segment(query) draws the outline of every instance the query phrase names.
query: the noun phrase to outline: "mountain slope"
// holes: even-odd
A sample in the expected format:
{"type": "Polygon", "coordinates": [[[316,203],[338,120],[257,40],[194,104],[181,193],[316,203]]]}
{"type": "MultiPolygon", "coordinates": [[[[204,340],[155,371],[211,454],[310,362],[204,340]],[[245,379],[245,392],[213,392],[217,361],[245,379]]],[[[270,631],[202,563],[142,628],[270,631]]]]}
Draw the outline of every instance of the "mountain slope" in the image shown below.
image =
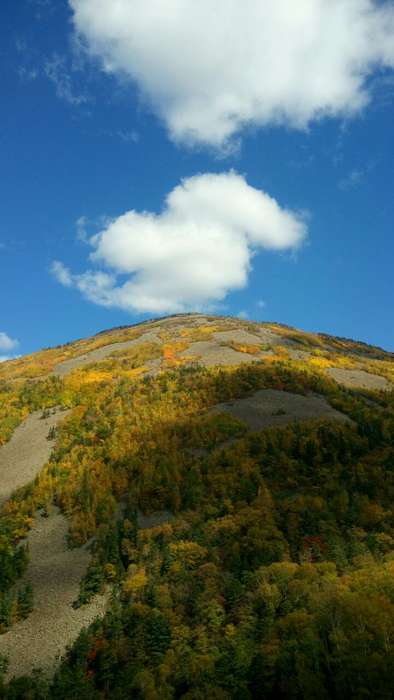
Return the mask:
{"type": "MultiPolygon", "coordinates": [[[[38,511],[57,519],[55,504],[68,520],[70,544],[78,548],[94,537],[76,607],[107,598],[108,613],[77,640],[52,679],[4,679],[3,697],[161,698],[316,697],[389,697],[394,658],[391,652],[394,632],[393,525],[393,354],[347,339],[306,333],[280,325],[193,314],[176,316],[107,331],[92,337],[0,365],[0,444],[6,442],[29,413],[61,407],[72,410],[56,428],[56,443],[50,457],[33,483],[24,485],[3,507],[0,519],[0,629],[8,632],[1,639],[13,639],[14,654],[18,653],[18,630],[35,615],[17,581],[28,566],[28,553],[20,545],[38,511]]],[[[32,661],[23,667],[33,670],[37,637],[32,626],[32,661]]],[[[0,465],[7,466],[8,443],[0,449],[0,465]]],[[[15,453],[9,468],[18,471],[21,459],[15,453]]],[[[80,627],[75,627],[62,644],[72,643],[80,627]]],[[[51,565],[55,573],[59,553],[54,551],[51,565]]]]}

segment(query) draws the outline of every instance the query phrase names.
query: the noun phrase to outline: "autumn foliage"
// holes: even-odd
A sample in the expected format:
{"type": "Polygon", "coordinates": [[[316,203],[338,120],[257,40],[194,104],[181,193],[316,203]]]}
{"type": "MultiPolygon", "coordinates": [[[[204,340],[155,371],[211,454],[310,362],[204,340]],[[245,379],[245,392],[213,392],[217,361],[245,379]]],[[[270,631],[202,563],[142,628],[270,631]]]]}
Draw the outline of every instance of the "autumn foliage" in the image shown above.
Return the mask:
{"type": "MultiPolygon", "coordinates": [[[[144,347],[77,370],[62,379],[54,377],[16,383],[4,380],[0,394],[9,410],[0,414],[0,436],[7,440],[14,426],[31,410],[60,404],[74,409],[59,428],[55,450],[36,481],[8,503],[0,519],[1,595],[7,596],[26,565],[26,552],[18,547],[36,509],[55,502],[68,517],[70,546],[78,546],[94,536],[93,556],[76,605],[81,605],[107,586],[114,594],[106,617],[81,634],[50,683],[38,678],[24,681],[24,695],[20,695],[21,680],[2,686],[3,698],[171,699],[292,698],[390,698],[394,665],[394,481],[394,393],[343,389],[324,372],[329,366],[354,366],[357,356],[342,354],[344,341],[337,339],[334,352],[326,351],[324,337],[281,330],[311,353],[308,358],[293,359],[281,344],[259,362],[235,368],[186,367],[179,357],[190,341],[208,337],[213,328],[200,327],[173,339],[168,332],[160,348],[144,347]],[[309,421],[251,433],[241,420],[209,410],[216,404],[249,396],[260,389],[322,394],[333,407],[350,417],[352,422],[309,421]],[[162,365],[158,375],[148,376],[145,365],[159,354],[162,365]],[[140,527],[141,514],[152,515],[151,527],[140,527]]],[[[384,376],[391,377],[391,358],[368,352],[365,367],[384,376]]],[[[19,606],[27,614],[29,592],[19,606]]],[[[16,620],[12,603],[8,626],[16,620]]],[[[237,350],[254,352],[252,347],[237,350]]]]}

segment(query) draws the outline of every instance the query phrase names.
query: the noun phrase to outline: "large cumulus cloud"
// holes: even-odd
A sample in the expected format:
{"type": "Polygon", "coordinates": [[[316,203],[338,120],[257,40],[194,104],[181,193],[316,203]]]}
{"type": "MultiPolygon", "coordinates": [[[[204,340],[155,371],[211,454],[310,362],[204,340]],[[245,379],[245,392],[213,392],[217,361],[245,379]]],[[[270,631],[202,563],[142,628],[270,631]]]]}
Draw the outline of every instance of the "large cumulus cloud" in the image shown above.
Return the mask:
{"type": "Polygon", "coordinates": [[[99,57],[104,70],[133,80],[167,126],[172,139],[179,142],[202,143],[222,148],[246,125],[284,124],[296,128],[304,128],[313,120],[326,116],[349,116],[363,109],[370,99],[368,79],[375,70],[394,67],[394,3],[373,0],[163,0],[70,0],[75,29],[93,56],[99,57]]]}
{"type": "Polygon", "coordinates": [[[92,268],[81,274],[74,274],[59,261],[53,262],[52,271],[57,280],[65,286],[78,288],[85,297],[98,304],[140,312],[165,313],[204,308],[223,300],[229,291],[243,288],[247,284],[252,256],[262,249],[277,251],[293,249],[300,245],[307,234],[306,223],[301,215],[280,207],[276,201],[264,192],[252,187],[236,172],[217,174],[202,174],[186,179],[168,194],[162,213],[129,211],[109,223],[106,228],[89,240],[93,250],[90,256],[92,268]]]}

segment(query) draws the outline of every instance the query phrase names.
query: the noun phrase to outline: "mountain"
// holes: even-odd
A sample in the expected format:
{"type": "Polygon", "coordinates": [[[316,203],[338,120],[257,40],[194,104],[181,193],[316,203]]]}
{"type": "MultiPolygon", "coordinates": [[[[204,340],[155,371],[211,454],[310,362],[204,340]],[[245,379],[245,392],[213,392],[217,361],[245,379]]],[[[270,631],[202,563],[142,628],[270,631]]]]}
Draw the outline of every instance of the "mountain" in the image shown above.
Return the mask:
{"type": "Polygon", "coordinates": [[[90,337],[0,364],[0,698],[9,699],[103,699],[143,698],[147,700],[261,698],[391,698],[394,667],[394,438],[394,354],[350,339],[300,331],[283,325],[188,313],[107,330],[90,337]]]}

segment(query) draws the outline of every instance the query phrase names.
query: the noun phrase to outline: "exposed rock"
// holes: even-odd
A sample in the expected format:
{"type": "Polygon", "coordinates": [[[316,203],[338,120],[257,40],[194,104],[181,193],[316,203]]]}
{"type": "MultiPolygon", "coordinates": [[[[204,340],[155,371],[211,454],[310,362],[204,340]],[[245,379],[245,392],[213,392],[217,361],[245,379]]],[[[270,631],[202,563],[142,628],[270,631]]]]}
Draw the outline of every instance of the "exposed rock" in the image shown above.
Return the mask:
{"type": "Polygon", "coordinates": [[[34,668],[41,668],[48,673],[53,670],[58,660],[66,652],[66,647],[74,642],[82,628],[92,623],[96,617],[104,615],[108,596],[97,596],[88,604],[77,609],[72,608],[72,604],[78,597],[80,581],[85,574],[90,560],[90,554],[86,547],[75,549],[68,549],[66,545],[66,536],[68,528],[67,519],[56,509],[47,519],[37,516],[27,538],[29,547],[30,561],[27,572],[23,580],[32,584],[34,596],[34,609],[27,619],[17,623],[7,632],[0,636],[0,654],[9,657],[8,677],[30,674],[34,668]]]}
{"type": "Polygon", "coordinates": [[[161,343],[160,339],[156,333],[152,331],[148,331],[137,338],[132,340],[116,342],[101,347],[76,357],[70,359],[60,363],[54,367],[52,374],[56,376],[64,376],[73,370],[91,363],[100,361],[119,351],[128,349],[139,345],[143,343],[161,343]]]}
{"type": "Polygon", "coordinates": [[[26,485],[36,477],[44,464],[48,461],[54,442],[48,439],[49,430],[56,426],[67,414],[63,411],[57,410],[46,418],[41,418],[43,411],[38,411],[28,416],[24,422],[16,428],[9,442],[0,447],[0,507],[8,500],[14,491],[26,485]]]}
{"type": "Polygon", "coordinates": [[[311,395],[305,396],[283,391],[266,389],[258,391],[250,397],[216,405],[212,410],[217,413],[226,412],[243,421],[253,430],[258,430],[272,426],[282,426],[293,422],[326,418],[343,422],[351,422],[349,418],[329,405],[325,398],[319,395],[311,395]]]}
{"type": "Polygon", "coordinates": [[[198,341],[191,344],[189,348],[182,353],[182,357],[186,357],[195,358],[195,360],[207,367],[211,367],[216,365],[223,366],[234,366],[245,363],[256,361],[259,359],[257,355],[253,355],[248,353],[239,352],[229,347],[224,346],[214,341],[198,341]]]}
{"type": "Polygon", "coordinates": [[[373,390],[392,390],[393,386],[387,379],[378,375],[367,372],[363,370],[350,370],[338,368],[328,368],[326,372],[340,384],[346,387],[351,388],[355,387],[373,390]]]}
{"type": "Polygon", "coordinates": [[[262,342],[261,337],[258,336],[242,329],[235,329],[233,330],[221,331],[213,333],[213,335],[216,340],[228,342],[233,342],[246,345],[260,345],[262,342]]]}

